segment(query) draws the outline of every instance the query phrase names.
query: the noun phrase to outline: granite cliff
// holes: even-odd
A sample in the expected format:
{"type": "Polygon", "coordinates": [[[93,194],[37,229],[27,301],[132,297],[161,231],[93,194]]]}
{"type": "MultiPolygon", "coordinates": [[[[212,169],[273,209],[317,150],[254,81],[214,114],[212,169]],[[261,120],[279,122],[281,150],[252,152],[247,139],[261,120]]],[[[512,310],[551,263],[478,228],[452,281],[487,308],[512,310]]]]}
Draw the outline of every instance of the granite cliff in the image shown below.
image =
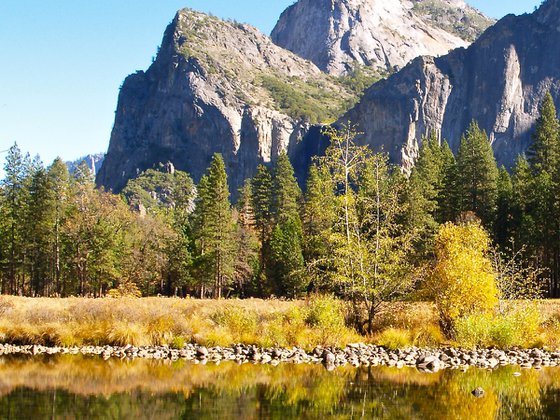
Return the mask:
{"type": "Polygon", "coordinates": [[[461,48],[439,58],[419,57],[399,72],[369,88],[365,93],[360,103],[348,112],[340,121],[352,120],[363,134],[362,141],[375,149],[389,152],[393,160],[410,169],[417,154],[421,137],[433,130],[449,141],[452,149],[457,150],[461,135],[473,118],[489,134],[498,162],[511,167],[519,153],[525,152],[531,141],[532,130],[538,115],[538,107],[546,92],[550,91],[556,103],[560,104],[560,0],[548,0],[534,13],[520,16],[508,15],[488,30],[467,49],[461,48]]]}
{"type": "Polygon", "coordinates": [[[253,175],[257,165],[274,160],[283,149],[293,155],[300,139],[305,135],[312,123],[338,117],[358,95],[347,86],[322,72],[313,64],[277,46],[267,37],[251,26],[223,20],[186,9],[179,11],[167,29],[160,49],[154,62],[146,72],[140,71],[128,77],[123,84],[120,92],[115,122],[106,158],[97,177],[97,184],[117,192],[121,190],[129,179],[161,162],[172,162],[177,169],[187,171],[197,182],[210,164],[211,156],[216,152],[222,153],[228,170],[231,191],[235,193],[245,179],[253,175]]]}
{"type": "Polygon", "coordinates": [[[392,71],[403,67],[414,58],[420,55],[438,56],[447,53],[452,49],[466,46],[475,39],[494,22],[460,0],[300,0],[283,12],[271,36],[276,44],[297,54],[311,61],[324,71],[336,75],[350,74],[357,66],[368,66],[383,71],[392,71]]]}

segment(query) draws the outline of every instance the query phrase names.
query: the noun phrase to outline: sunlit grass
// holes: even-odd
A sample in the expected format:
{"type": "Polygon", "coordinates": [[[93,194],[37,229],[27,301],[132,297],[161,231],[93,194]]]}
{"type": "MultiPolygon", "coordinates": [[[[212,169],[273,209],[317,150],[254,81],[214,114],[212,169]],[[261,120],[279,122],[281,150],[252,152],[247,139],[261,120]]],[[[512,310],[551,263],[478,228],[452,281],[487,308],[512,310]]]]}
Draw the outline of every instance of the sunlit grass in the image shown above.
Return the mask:
{"type": "MultiPolygon", "coordinates": [[[[492,334],[479,334],[485,327],[474,318],[465,323],[463,335],[453,342],[442,335],[439,325],[438,315],[433,304],[424,302],[390,304],[384,312],[377,315],[373,333],[370,337],[360,336],[346,323],[348,306],[330,297],[311,297],[306,300],[294,301],[250,299],[246,300],[209,300],[162,298],[109,298],[103,299],[69,298],[65,299],[0,296],[0,342],[16,344],[39,344],[55,346],[98,345],[167,345],[179,349],[186,343],[196,343],[209,346],[228,346],[238,343],[253,344],[263,347],[279,346],[284,347],[300,346],[308,350],[318,345],[343,347],[354,342],[367,342],[394,348],[410,346],[431,347],[442,345],[486,345],[560,348],[560,301],[547,300],[536,303],[537,314],[532,313],[534,329],[527,331],[522,313],[506,318],[492,327],[492,334]]],[[[513,303],[513,308],[525,305],[521,303],[513,303]]]]}

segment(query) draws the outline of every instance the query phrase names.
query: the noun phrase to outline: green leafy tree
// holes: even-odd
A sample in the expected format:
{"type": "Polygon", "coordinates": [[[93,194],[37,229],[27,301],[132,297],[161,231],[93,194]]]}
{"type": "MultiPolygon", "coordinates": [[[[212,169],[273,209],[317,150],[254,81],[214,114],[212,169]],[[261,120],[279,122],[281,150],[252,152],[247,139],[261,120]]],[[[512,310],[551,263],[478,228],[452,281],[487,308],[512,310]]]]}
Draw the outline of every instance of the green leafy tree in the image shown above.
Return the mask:
{"type": "Polygon", "coordinates": [[[372,155],[369,150],[354,143],[356,133],[350,126],[344,126],[341,130],[327,129],[331,142],[324,156],[319,161],[319,166],[326,169],[334,183],[336,192],[334,223],[329,237],[330,261],[322,267],[318,264],[313,268],[325,270],[320,274],[330,287],[350,300],[353,304],[357,324],[363,330],[371,332],[375,315],[379,313],[385,303],[405,293],[410,286],[412,277],[408,259],[411,249],[412,239],[399,224],[403,211],[401,196],[404,188],[404,180],[389,168],[386,155],[372,155]]]}
{"type": "Polygon", "coordinates": [[[303,213],[304,249],[305,262],[323,265],[327,262],[329,251],[328,239],[335,221],[336,212],[335,205],[336,201],[335,186],[331,178],[329,171],[324,167],[320,168],[315,164],[310,167],[305,196],[305,201],[303,213]]]}

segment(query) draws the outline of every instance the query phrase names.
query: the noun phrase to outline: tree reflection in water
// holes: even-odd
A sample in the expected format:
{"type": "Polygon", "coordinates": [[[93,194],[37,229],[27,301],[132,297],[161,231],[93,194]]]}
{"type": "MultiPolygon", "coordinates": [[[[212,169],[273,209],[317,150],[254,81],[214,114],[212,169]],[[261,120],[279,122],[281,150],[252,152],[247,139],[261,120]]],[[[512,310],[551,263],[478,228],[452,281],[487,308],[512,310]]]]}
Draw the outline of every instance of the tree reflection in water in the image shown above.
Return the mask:
{"type": "Polygon", "coordinates": [[[283,365],[277,366],[227,363],[202,365],[188,362],[171,362],[103,360],[90,357],[61,356],[52,358],[0,358],[0,418],[7,418],[212,418],[358,418],[486,419],[505,418],[558,418],[560,411],[560,369],[523,370],[520,377],[512,375],[518,368],[508,367],[494,371],[471,369],[465,373],[458,371],[443,371],[433,374],[420,373],[414,369],[368,368],[341,367],[330,373],[321,365],[283,365]],[[473,398],[470,391],[479,386],[486,391],[481,399],[473,398]]]}

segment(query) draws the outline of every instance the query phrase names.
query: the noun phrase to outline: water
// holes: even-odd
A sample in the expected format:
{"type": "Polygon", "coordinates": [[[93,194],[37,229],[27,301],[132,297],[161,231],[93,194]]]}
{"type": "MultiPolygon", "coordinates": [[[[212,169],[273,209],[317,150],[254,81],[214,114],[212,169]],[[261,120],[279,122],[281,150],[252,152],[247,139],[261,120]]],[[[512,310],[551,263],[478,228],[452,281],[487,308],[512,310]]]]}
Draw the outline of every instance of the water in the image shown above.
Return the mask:
{"type": "Polygon", "coordinates": [[[433,374],[420,373],[414,369],[358,368],[344,367],[329,373],[323,366],[295,365],[274,366],[229,363],[198,365],[187,362],[157,362],[145,360],[125,361],[114,360],[106,361],[92,357],[59,356],[38,358],[0,358],[0,419],[165,419],[188,418],[250,419],[271,418],[275,419],[306,418],[338,419],[359,418],[416,419],[497,419],[560,418],[560,369],[526,370],[510,367],[491,371],[471,369],[465,373],[447,370],[433,374]],[[480,400],[472,396],[470,391],[479,386],[486,391],[480,400]],[[521,377],[513,376],[514,372],[521,372],[521,377]]]}

